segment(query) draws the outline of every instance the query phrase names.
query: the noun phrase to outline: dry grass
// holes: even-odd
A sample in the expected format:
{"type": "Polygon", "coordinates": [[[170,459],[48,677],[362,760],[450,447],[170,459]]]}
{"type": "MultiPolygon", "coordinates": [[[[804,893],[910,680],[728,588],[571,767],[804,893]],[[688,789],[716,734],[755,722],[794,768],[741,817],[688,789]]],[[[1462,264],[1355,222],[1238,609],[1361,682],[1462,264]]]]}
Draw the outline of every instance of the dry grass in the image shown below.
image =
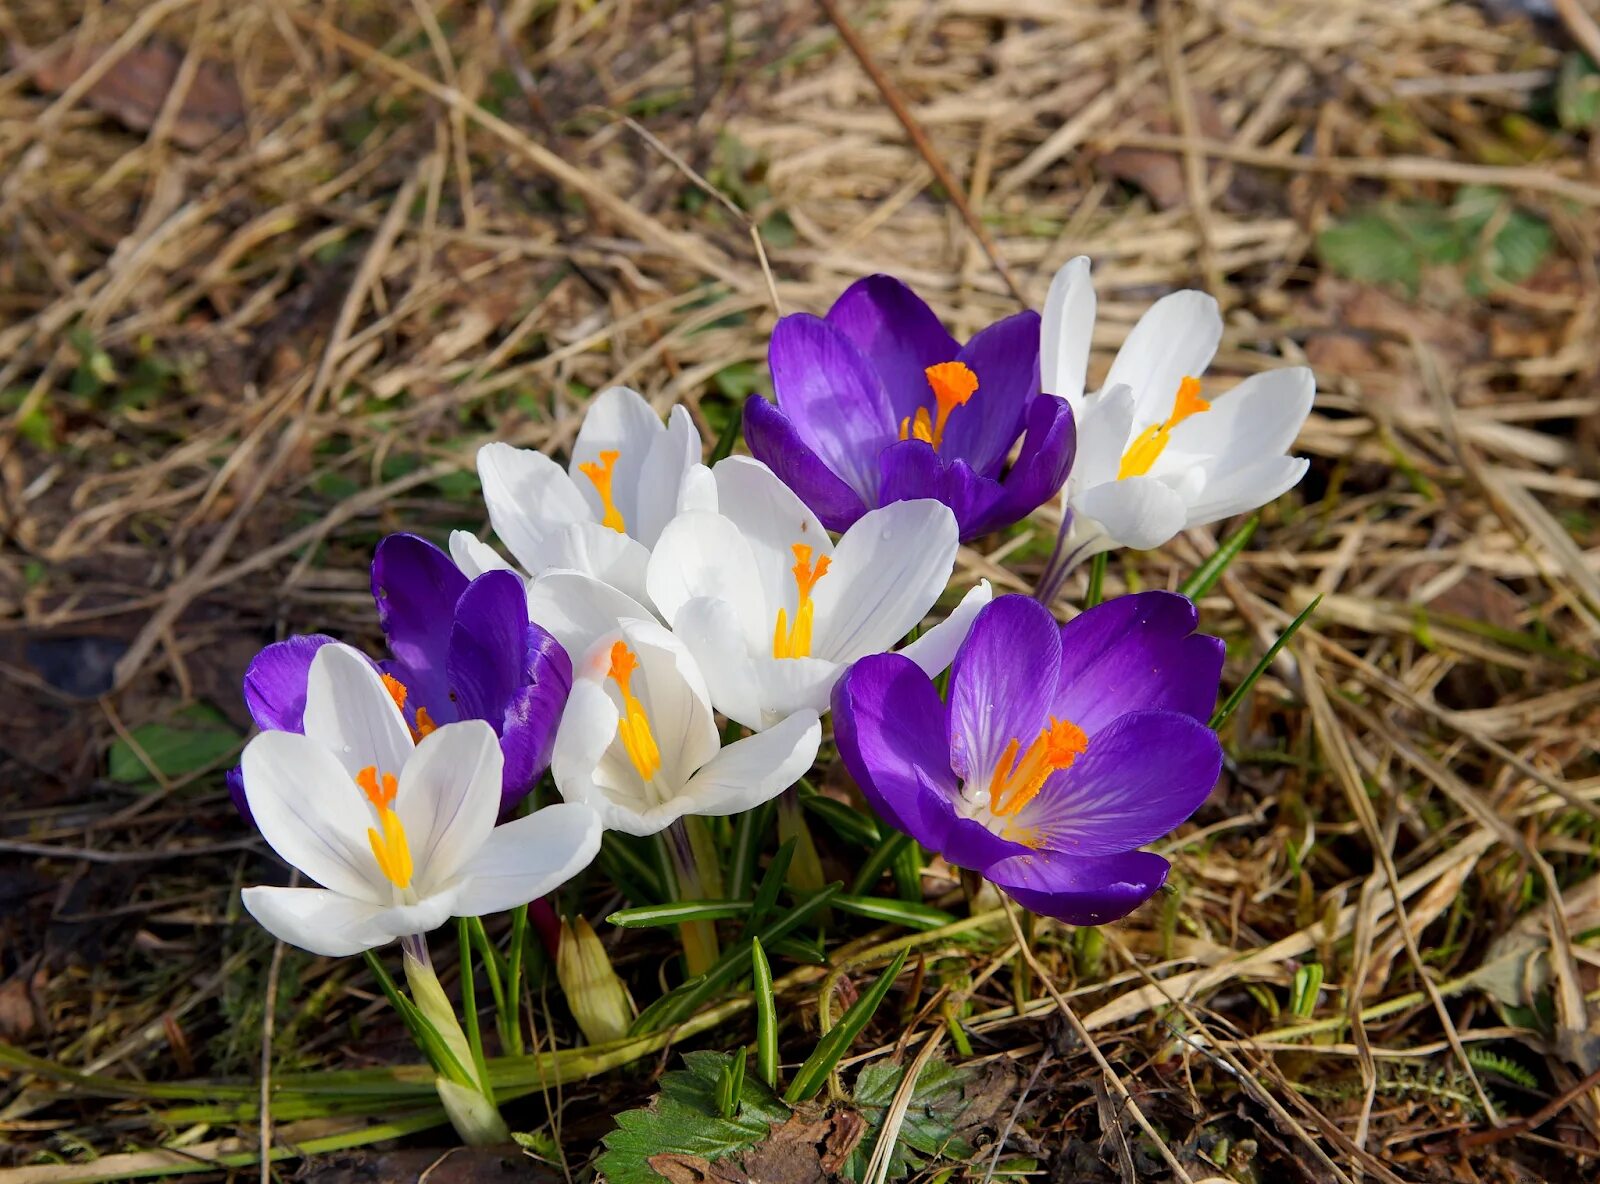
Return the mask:
{"type": "MultiPolygon", "coordinates": [[[[1055,267],[1080,251],[1094,255],[1101,294],[1097,366],[1150,298],[1177,285],[1209,288],[1229,310],[1219,377],[1310,359],[1323,391],[1300,446],[1315,462],[1202,604],[1206,627],[1229,638],[1234,682],[1314,595],[1322,606],[1226,728],[1230,770],[1210,804],[1173,843],[1176,889],[1097,940],[1047,932],[1038,951],[1052,990],[1016,1008],[1010,934],[941,951],[943,982],[963,974],[976,1053],[1019,1057],[1035,1079],[1008,1128],[1049,1179],[1570,1181],[1600,1174],[1600,768],[1594,758],[1600,535],[1594,516],[1600,174],[1588,131],[1556,128],[1547,109],[1569,34],[1442,0],[1163,0],[1152,8],[1045,0],[888,0],[847,14],[927,136],[920,153],[863,67],[807,0],[714,3],[109,0],[78,16],[47,0],[15,0],[0,10],[0,415],[0,694],[0,1041],[67,1068],[124,1081],[129,1098],[112,1103],[47,1071],[13,1075],[0,1094],[0,1141],[11,1164],[69,1162],[177,1141],[190,1157],[253,1152],[258,1125],[165,1127],[148,1083],[256,1073],[266,1010],[275,1072],[408,1059],[359,965],[285,956],[238,914],[236,884],[280,874],[240,826],[220,787],[225,750],[178,769],[153,747],[167,724],[243,739],[236,679],[253,650],[287,630],[371,634],[365,559],[384,531],[482,528],[470,457],[490,437],[559,451],[591,390],[617,382],[689,407],[713,440],[763,373],[774,308],[819,310],[851,279],[880,268],[907,277],[965,334],[1017,305],[936,173],[947,168],[1022,295],[1037,307],[1055,267]],[[1468,185],[1497,185],[1552,235],[1536,269],[1514,284],[1467,285],[1463,265],[1430,268],[1416,297],[1335,274],[1316,235],[1382,199],[1448,204],[1468,185]],[[1313,963],[1326,978],[1295,1016],[1288,1000],[1313,963]],[[1094,1054],[1050,1018],[1069,1008],[1094,1054]]],[[[568,1089],[559,1127],[577,1167],[613,1109],[645,1097],[648,1083],[624,1072],[568,1089]]],[[[963,574],[1025,588],[1054,526],[1044,511],[1033,529],[963,554],[963,574]]],[[[1216,543],[1198,530],[1160,552],[1115,557],[1106,588],[1175,586],[1216,543]]],[[[618,947],[646,1000],[659,947],[618,947]]],[[[104,1167],[0,1179],[124,1178],[104,1167]]],[[[1560,5],[1579,43],[1595,37],[1579,7],[1560,5]]],[[[795,1008],[814,1002],[815,975],[790,979],[795,1008]]],[[[514,1115],[528,1128],[548,1121],[537,1097],[514,1115]]],[[[1512,214],[1504,201],[1481,233],[1488,242],[1512,214]]]]}

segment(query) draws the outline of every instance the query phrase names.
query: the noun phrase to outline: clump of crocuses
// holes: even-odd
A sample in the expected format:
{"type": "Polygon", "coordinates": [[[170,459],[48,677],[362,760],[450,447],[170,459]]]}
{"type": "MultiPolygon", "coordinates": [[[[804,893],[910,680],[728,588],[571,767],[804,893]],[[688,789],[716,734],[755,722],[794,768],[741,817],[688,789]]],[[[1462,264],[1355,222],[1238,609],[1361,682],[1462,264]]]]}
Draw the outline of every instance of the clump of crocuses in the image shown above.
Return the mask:
{"type": "Polygon", "coordinates": [[[749,449],[805,501],[830,530],[844,531],[871,509],[907,499],[936,498],[954,512],[963,541],[1014,524],[1057,494],[1072,466],[1076,440],[1072,412],[1065,400],[1040,393],[1040,319],[1030,310],[997,321],[962,346],[948,333],[935,313],[901,281],[876,274],[850,285],[824,317],[796,313],[779,320],[768,348],[777,406],[755,396],[745,404],[744,429],[749,449]]]}
{"type": "MultiPolygon", "coordinates": [[[[523,581],[511,571],[496,570],[469,580],[444,551],[418,536],[403,533],[386,536],[376,550],[371,569],[371,588],[391,656],[373,663],[417,741],[444,724],[473,718],[489,723],[502,749],[501,813],[506,812],[528,794],[550,763],[555,736],[572,684],[572,664],[560,644],[529,620],[523,581]]],[[[308,676],[317,653],[334,639],[315,634],[294,636],[264,648],[251,663],[244,681],[244,697],[255,724],[264,731],[305,732],[308,676]]],[[[242,772],[237,768],[228,777],[230,792],[241,813],[251,817],[242,772]]]]}
{"type": "Polygon", "coordinates": [[[957,867],[974,870],[1034,912],[1077,924],[1101,924],[1124,916],[1161,888],[1170,867],[1165,858],[1137,849],[1173,830],[1200,806],[1216,782],[1223,761],[1219,740],[1206,723],[1214,704],[1223,656],[1221,640],[1197,633],[1193,603],[1174,593],[1148,592],[1106,602],[1061,627],[1037,601],[1016,595],[1000,597],[980,611],[951,668],[948,705],[923,670],[897,654],[875,655],[855,664],[833,693],[835,733],[842,759],[876,812],[957,867]]]}

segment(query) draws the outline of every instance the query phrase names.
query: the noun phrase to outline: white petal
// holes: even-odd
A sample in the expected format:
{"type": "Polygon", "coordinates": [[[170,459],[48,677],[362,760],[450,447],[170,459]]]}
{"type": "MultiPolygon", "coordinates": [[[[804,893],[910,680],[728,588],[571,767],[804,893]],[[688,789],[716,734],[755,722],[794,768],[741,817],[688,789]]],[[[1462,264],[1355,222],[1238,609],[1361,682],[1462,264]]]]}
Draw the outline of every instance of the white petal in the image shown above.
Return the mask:
{"type": "Polygon", "coordinates": [[[1047,297],[1042,322],[1041,353],[1041,379],[1043,392],[1065,397],[1077,409],[1083,394],[1096,311],[1096,295],[1090,273],[1090,261],[1087,256],[1078,256],[1059,269],[1052,281],[1047,297]]]}
{"type": "Polygon", "coordinates": [[[1170,450],[1230,460],[1232,466],[1256,463],[1270,457],[1281,456],[1291,447],[1311,409],[1315,394],[1315,382],[1311,371],[1304,367],[1291,367],[1255,374],[1214,399],[1208,411],[1192,415],[1172,430],[1170,450]]]}
{"type": "Polygon", "coordinates": [[[695,463],[686,473],[678,495],[677,512],[682,513],[699,510],[713,513],[718,511],[718,498],[716,482],[711,469],[701,463],[695,463]]]}
{"type": "Polygon", "coordinates": [[[685,484],[690,481],[694,469],[701,468],[702,447],[700,437],[683,405],[674,405],[669,414],[666,430],[657,434],[643,460],[636,497],[635,520],[627,523],[630,533],[648,548],[653,547],[666,523],[678,512],[685,484]]]}
{"type": "Polygon", "coordinates": [[[490,520],[496,535],[530,575],[537,575],[545,565],[541,549],[548,534],[575,522],[597,521],[598,516],[565,470],[545,454],[496,441],[480,448],[476,461],[490,520]]]}
{"type": "Polygon", "coordinates": [[[693,802],[688,812],[711,816],[737,813],[768,801],[800,779],[815,761],[821,738],[820,719],[815,711],[799,710],[767,730],[742,739],[722,749],[685,787],[685,795],[693,802]]]}
{"type": "Polygon", "coordinates": [[[1122,456],[1129,446],[1135,409],[1132,392],[1126,386],[1117,386],[1087,396],[1076,422],[1078,437],[1077,453],[1067,486],[1068,490],[1080,490],[1116,480],[1122,456]]]}
{"type": "Polygon", "coordinates": [[[1090,488],[1074,498],[1074,510],[1094,520],[1117,545],[1144,550],[1156,547],[1170,540],[1185,525],[1187,510],[1183,498],[1163,481],[1149,477],[1130,477],[1090,488]]]}
{"type": "Polygon", "coordinates": [[[443,725],[422,740],[401,773],[394,809],[404,827],[414,866],[417,891],[423,895],[453,879],[487,837],[500,810],[503,757],[494,729],[484,720],[466,720],[443,725]]]}
{"type": "Polygon", "coordinates": [[[741,625],[741,636],[754,647],[764,635],[770,643],[776,608],[769,608],[768,593],[761,583],[753,549],[734,522],[719,514],[696,512],[676,516],[662,532],[649,562],[647,585],[650,597],[666,621],[675,625],[678,612],[687,601],[705,596],[725,600],[734,608],[741,625]]]}
{"type": "Polygon", "coordinates": [[[244,750],[241,761],[246,796],[256,825],[267,842],[283,859],[322,886],[349,897],[375,902],[388,899],[390,886],[381,876],[366,836],[373,815],[346,768],[328,749],[310,737],[288,732],[265,732],[252,739],[244,750]]]}
{"type": "Polygon", "coordinates": [[[564,800],[594,804],[596,797],[604,793],[595,780],[595,772],[600,761],[617,736],[619,719],[615,704],[596,680],[582,679],[575,682],[560,721],[553,748],[551,773],[564,800]]]}
{"type": "MultiPolygon", "coordinates": [[[[765,464],[750,457],[727,457],[714,468],[720,513],[738,527],[754,553],[759,581],[765,592],[766,606],[774,614],[781,605],[791,616],[795,612],[797,592],[792,571],[796,559],[792,548],[797,544],[811,546],[814,557],[832,555],[834,546],[819,519],[765,464]]],[[[766,621],[768,631],[774,622],[766,621]]]]}
{"type": "Polygon", "coordinates": [[[572,482],[578,489],[597,522],[604,516],[603,504],[593,483],[583,472],[581,465],[600,463],[600,452],[614,450],[619,454],[614,466],[611,489],[613,504],[622,516],[628,533],[637,535],[640,507],[641,475],[650,449],[664,430],[660,418],[641,395],[627,387],[611,387],[592,398],[572,450],[568,471],[572,482]]]}
{"type": "Polygon", "coordinates": [[[490,546],[469,532],[455,529],[449,536],[449,552],[458,569],[471,580],[489,571],[498,570],[516,570],[490,546]]]}
{"type": "Polygon", "coordinates": [[[815,657],[782,659],[759,656],[752,661],[761,708],[759,721],[751,726],[757,731],[774,727],[784,718],[798,711],[810,710],[822,715],[829,710],[832,690],[848,668],[846,664],[815,657]]]}
{"type": "Polygon", "coordinates": [[[558,641],[575,663],[600,638],[616,631],[621,618],[651,618],[650,610],[625,593],[587,574],[573,571],[550,571],[529,584],[527,598],[530,620],[540,626],[558,641]]]}
{"type": "Polygon", "coordinates": [[[725,600],[714,597],[699,597],[682,603],[674,616],[674,633],[689,649],[704,677],[713,706],[731,719],[753,729],[762,728],[761,683],[757,676],[753,657],[736,610],[725,600]]]}
{"type": "Polygon", "coordinates": [[[933,626],[899,651],[912,660],[931,678],[948,668],[961,644],[965,639],[979,610],[993,598],[990,582],[983,579],[978,585],[970,589],[947,618],[933,626]]]}
{"type": "Polygon", "coordinates": [[[846,664],[866,655],[887,650],[918,624],[937,600],[949,580],[958,547],[958,528],[952,511],[937,500],[924,499],[894,503],[867,513],[841,537],[828,572],[816,583],[812,655],[846,664]]]}
{"type": "Polygon", "coordinates": [[[517,907],[555,890],[587,866],[599,851],[602,832],[599,816],[586,806],[564,803],[545,807],[495,829],[485,844],[477,851],[454,904],[455,916],[480,916],[517,907]]]}
{"type": "Polygon", "coordinates": [[[539,571],[564,570],[578,571],[591,576],[637,600],[645,598],[645,583],[649,552],[645,546],[630,536],[593,522],[571,524],[548,535],[540,551],[542,562],[539,571]]]}
{"type": "Polygon", "coordinates": [[[1213,478],[1189,507],[1185,526],[1205,525],[1233,515],[1256,509],[1274,500],[1298,484],[1307,470],[1309,462],[1303,458],[1278,456],[1213,478]]]}
{"type": "Polygon", "coordinates": [[[1187,289],[1161,298],[1142,316],[1122,346],[1106,378],[1104,388],[1127,384],[1133,392],[1136,404],[1135,431],[1162,421],[1170,414],[1182,379],[1187,376],[1198,378],[1208,366],[1220,342],[1223,325],[1216,301],[1210,295],[1187,289]]]}
{"type": "Polygon", "coordinates": [[[394,938],[377,920],[387,906],[358,900],[324,888],[246,887],[241,894],[243,906],[275,938],[315,954],[335,957],[352,955],[385,944],[394,938]]]}
{"type": "Polygon", "coordinates": [[[323,646],[313,658],[308,675],[304,733],[331,751],[352,778],[364,768],[375,767],[380,773],[398,773],[415,747],[402,713],[374,667],[360,652],[337,643],[323,646]]]}

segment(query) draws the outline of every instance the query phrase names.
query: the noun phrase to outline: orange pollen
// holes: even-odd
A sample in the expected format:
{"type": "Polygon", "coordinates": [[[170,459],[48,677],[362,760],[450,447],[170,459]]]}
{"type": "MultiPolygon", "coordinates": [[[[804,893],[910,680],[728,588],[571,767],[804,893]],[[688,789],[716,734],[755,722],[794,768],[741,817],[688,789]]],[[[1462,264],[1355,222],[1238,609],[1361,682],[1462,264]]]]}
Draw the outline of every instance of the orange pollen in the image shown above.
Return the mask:
{"type": "Polygon", "coordinates": [[[900,439],[920,439],[939,449],[950,414],[954,409],[967,403],[979,387],[977,375],[966,365],[958,361],[950,361],[925,368],[925,375],[933,392],[936,410],[931,416],[926,408],[919,408],[915,416],[902,419],[900,430],[900,439]]]}
{"type": "MultiPolygon", "coordinates": [[[[419,742],[425,737],[435,731],[437,727],[426,708],[419,705],[415,714],[415,723],[408,726],[413,742],[419,742]]],[[[379,676],[396,705],[403,713],[409,697],[409,691],[405,684],[393,676],[385,673],[379,676]]]]}
{"type": "Polygon", "coordinates": [[[381,810],[389,807],[395,799],[397,792],[397,779],[393,773],[383,773],[380,779],[376,766],[366,766],[356,776],[355,780],[371,804],[381,810]]]}
{"type": "Polygon", "coordinates": [[[419,706],[416,713],[416,721],[412,730],[414,738],[419,741],[429,735],[437,729],[437,725],[432,719],[426,708],[419,706]]]}
{"type": "Polygon", "coordinates": [[[1200,383],[1195,377],[1185,376],[1181,381],[1174,400],[1173,410],[1166,420],[1145,429],[1126,450],[1119,465],[1118,479],[1146,475],[1164,451],[1172,429],[1191,416],[1209,410],[1211,404],[1200,395],[1200,383]]]}
{"type": "Polygon", "coordinates": [[[626,533],[624,519],[614,503],[612,490],[615,465],[621,454],[616,450],[606,450],[599,453],[599,464],[591,462],[578,465],[579,469],[593,484],[601,500],[604,511],[601,524],[620,533],[626,533]]]}
{"type": "Polygon", "coordinates": [[[618,723],[618,734],[631,761],[642,780],[650,783],[659,770],[661,763],[660,753],[643,706],[631,690],[631,676],[639,668],[639,660],[621,639],[612,645],[608,677],[617,684],[623,701],[623,710],[618,723]]]}
{"type": "Polygon", "coordinates": [[[1087,750],[1088,740],[1083,731],[1072,722],[1053,718],[1023,752],[1019,738],[1013,738],[1003,752],[992,775],[989,790],[991,812],[998,816],[1015,815],[1037,795],[1051,774],[1068,768],[1087,750]]]}
{"type": "Polygon", "coordinates": [[[827,572],[831,563],[830,557],[823,555],[812,562],[813,548],[805,544],[794,544],[791,550],[797,560],[792,570],[796,582],[798,595],[794,621],[791,627],[786,609],[780,608],[777,613],[773,643],[773,657],[778,658],[810,657],[813,624],[815,611],[812,594],[817,583],[827,572]]]}

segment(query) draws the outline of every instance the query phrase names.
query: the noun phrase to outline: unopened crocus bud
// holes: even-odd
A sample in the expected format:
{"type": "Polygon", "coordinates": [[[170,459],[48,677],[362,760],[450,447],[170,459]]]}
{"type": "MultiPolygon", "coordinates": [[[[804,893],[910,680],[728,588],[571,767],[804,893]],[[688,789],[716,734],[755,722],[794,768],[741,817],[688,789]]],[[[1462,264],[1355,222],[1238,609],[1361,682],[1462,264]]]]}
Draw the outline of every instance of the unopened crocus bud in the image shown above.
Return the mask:
{"type": "Polygon", "coordinates": [[[615,972],[603,946],[586,919],[580,915],[572,925],[563,920],[557,962],[557,975],[575,1019],[589,1044],[601,1044],[620,1039],[625,1036],[636,1014],[636,1008],[626,987],[615,972]]]}

